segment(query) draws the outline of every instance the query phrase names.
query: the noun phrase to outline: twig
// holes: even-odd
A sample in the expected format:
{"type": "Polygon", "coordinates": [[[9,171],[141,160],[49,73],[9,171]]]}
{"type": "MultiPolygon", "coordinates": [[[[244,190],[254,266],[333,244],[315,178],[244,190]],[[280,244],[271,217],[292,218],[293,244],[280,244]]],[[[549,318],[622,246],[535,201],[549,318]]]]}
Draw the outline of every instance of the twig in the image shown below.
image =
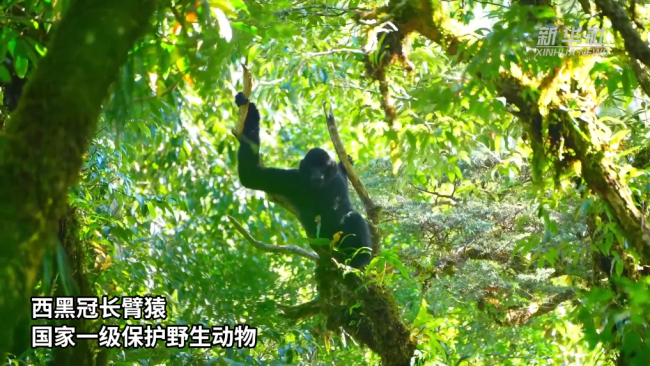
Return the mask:
{"type": "Polygon", "coordinates": [[[157,94],[146,96],[135,98],[133,100],[134,104],[136,102],[141,102],[147,100],[155,99],[160,98],[170,93],[176,89],[179,85],[182,80],[183,79],[180,79],[172,84],[172,85],[165,90],[159,94],[157,94]]]}
{"type": "Polygon", "coordinates": [[[464,361],[470,358],[472,356],[468,355],[465,355],[461,357],[460,358],[455,365],[458,366],[464,361]]]}
{"type": "MultiPolygon", "coordinates": [[[[415,185],[409,182],[409,185],[421,192],[433,195],[438,197],[450,199],[454,201],[457,200],[452,196],[454,195],[446,195],[442,194],[432,191],[430,191],[426,189],[415,185]]],[[[454,192],[455,190],[455,185],[454,187],[454,192]]]]}
{"type": "Polygon", "coordinates": [[[349,179],[363,204],[367,215],[372,224],[371,228],[373,236],[373,256],[376,256],[380,250],[381,236],[376,226],[380,221],[380,217],[381,207],[375,204],[370,197],[366,189],[349,160],[336,126],[331,105],[328,112],[324,102],[323,107],[326,117],[329,134],[338,156],[345,168],[349,179]]]}
{"type": "Polygon", "coordinates": [[[310,56],[318,56],[327,55],[346,52],[353,53],[364,54],[363,50],[355,49],[344,48],[342,49],[334,49],[326,51],[320,52],[309,52],[305,55],[310,56]]]}
{"type": "Polygon", "coordinates": [[[302,18],[309,16],[341,16],[349,12],[368,11],[372,9],[366,8],[352,7],[348,8],[344,8],[325,5],[307,5],[305,6],[286,9],[275,12],[275,14],[287,16],[291,13],[300,13],[304,16],[299,17],[302,18]]]}
{"type": "MultiPolygon", "coordinates": [[[[474,2],[479,3],[485,5],[490,5],[498,7],[503,7],[501,8],[509,9],[510,7],[506,5],[496,3],[487,1],[479,1],[475,0],[474,2]]],[[[445,2],[455,2],[458,0],[442,0],[445,2]]]]}
{"type": "Polygon", "coordinates": [[[227,215],[228,218],[235,227],[238,232],[243,236],[254,246],[258,249],[267,252],[285,254],[300,256],[315,261],[319,260],[319,256],[315,253],[295,245],[275,245],[267,244],[257,240],[235,219],[231,216],[227,215]]]}
{"type": "MultiPolygon", "coordinates": [[[[354,89],[362,91],[366,93],[368,93],[381,96],[380,92],[364,88],[352,85],[333,84],[332,86],[338,88],[350,89],[354,89]]],[[[407,100],[416,100],[416,98],[409,97],[393,96],[392,97],[393,99],[409,101],[407,100]]]]}

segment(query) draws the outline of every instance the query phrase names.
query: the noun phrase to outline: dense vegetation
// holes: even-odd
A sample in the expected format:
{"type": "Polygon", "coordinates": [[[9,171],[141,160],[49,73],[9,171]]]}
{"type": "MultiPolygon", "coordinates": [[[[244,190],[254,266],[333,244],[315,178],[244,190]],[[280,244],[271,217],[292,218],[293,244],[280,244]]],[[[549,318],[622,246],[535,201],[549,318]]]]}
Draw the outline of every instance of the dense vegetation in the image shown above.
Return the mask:
{"type": "MultiPolygon", "coordinates": [[[[650,229],[646,207],[650,192],[648,104],[650,93],[649,3],[609,0],[487,2],[466,0],[290,1],[3,0],[1,53],[7,56],[0,69],[3,97],[0,126],[0,310],[0,353],[19,365],[407,365],[410,359],[428,365],[648,365],[650,305],[650,229]],[[373,222],[378,245],[375,259],[363,274],[339,266],[322,272],[300,226],[283,199],[244,189],[237,178],[237,127],[241,118],[232,98],[244,89],[262,112],[262,159],[266,166],[295,167],[309,147],[320,146],[343,157],[343,149],[355,159],[351,190],[356,208],[373,222]],[[161,324],[250,325],[260,331],[255,349],[130,348],[98,349],[95,341],[79,340],[77,348],[30,349],[31,324],[64,324],[60,321],[31,321],[30,296],[162,295],[168,300],[168,318],[161,324]],[[562,47],[566,29],[604,28],[607,55],[536,55],[540,27],[559,28],[553,45],[562,47]]],[[[97,332],[101,325],[147,324],[149,320],[68,320],[80,332],[97,332]]]]}

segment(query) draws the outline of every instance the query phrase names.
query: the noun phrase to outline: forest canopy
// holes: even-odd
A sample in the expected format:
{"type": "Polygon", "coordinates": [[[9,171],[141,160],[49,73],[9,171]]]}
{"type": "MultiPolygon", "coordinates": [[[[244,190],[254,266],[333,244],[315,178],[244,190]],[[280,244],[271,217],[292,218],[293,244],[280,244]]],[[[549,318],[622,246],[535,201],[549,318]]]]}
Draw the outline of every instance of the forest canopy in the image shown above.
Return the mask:
{"type": "MultiPolygon", "coordinates": [[[[502,1],[445,0],[305,1],[10,0],[1,2],[0,83],[0,313],[7,315],[0,332],[0,356],[17,365],[398,365],[649,365],[650,233],[646,199],[650,197],[649,48],[650,4],[634,0],[502,1]],[[296,168],[309,149],[321,147],[347,171],[353,208],[367,219],[372,235],[372,260],[366,268],[353,268],[330,254],[347,241],[344,231],[331,238],[310,238],[288,197],[245,188],[237,156],[248,106],[234,103],[239,91],[255,104],[261,115],[259,150],[263,167],[296,168]],[[180,326],[216,327],[246,325],[256,331],[255,346],[192,346],[100,347],[101,341],[76,337],[76,347],[34,347],[33,326],[73,326],[77,334],[101,334],[109,328],[180,326]],[[33,297],[103,298],[143,297],[149,304],[163,298],[167,313],[157,319],[35,319],[33,297]]],[[[319,231],[329,220],[317,213],[319,231]]]]}

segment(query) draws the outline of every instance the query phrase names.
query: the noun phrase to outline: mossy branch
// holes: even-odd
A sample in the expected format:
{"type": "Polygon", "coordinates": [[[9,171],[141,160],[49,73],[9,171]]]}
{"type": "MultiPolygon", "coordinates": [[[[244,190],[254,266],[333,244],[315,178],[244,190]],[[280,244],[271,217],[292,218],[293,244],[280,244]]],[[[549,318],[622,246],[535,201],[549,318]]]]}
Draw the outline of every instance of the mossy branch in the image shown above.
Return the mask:
{"type": "Polygon", "coordinates": [[[624,45],[626,50],[630,55],[643,63],[648,67],[650,67],[650,49],[633,26],[633,22],[627,16],[624,9],[617,3],[611,0],[595,0],[595,3],[598,9],[606,15],[610,20],[614,29],[620,33],[624,41],[624,45]]]}
{"type": "Polygon", "coordinates": [[[310,318],[322,312],[322,306],[319,299],[314,299],[314,300],[295,306],[291,306],[277,305],[277,309],[281,310],[283,316],[287,318],[295,321],[303,319],[310,318]]]}
{"type": "MultiPolygon", "coordinates": [[[[494,86],[500,95],[506,98],[507,103],[518,107],[517,115],[524,126],[532,132],[541,133],[534,126],[546,116],[557,126],[568,126],[562,130],[563,137],[571,146],[582,166],[582,175],[589,187],[612,208],[616,215],[615,219],[620,226],[626,237],[645,263],[650,259],[650,229],[643,216],[635,206],[629,187],[617,174],[616,166],[590,140],[588,129],[577,131],[573,128],[567,128],[575,125],[575,121],[557,105],[546,106],[548,112],[543,115],[540,110],[540,101],[524,97],[532,86],[523,72],[513,65],[509,73],[504,72],[494,86]]],[[[448,55],[456,57],[456,61],[472,62],[476,55],[470,48],[458,47],[470,40],[460,25],[456,26],[453,20],[448,17],[439,0],[411,0],[404,2],[397,0],[390,0],[386,11],[395,15],[394,23],[396,27],[406,33],[417,32],[443,48],[448,55]],[[408,9],[402,9],[405,3],[408,9]]],[[[650,64],[650,48],[644,44],[638,45],[639,37],[621,7],[610,0],[596,0],[596,5],[610,18],[615,29],[620,32],[625,40],[626,50],[634,57],[646,65],[650,64]]],[[[543,148],[543,142],[532,133],[531,140],[537,156],[546,154],[543,148]]],[[[475,73],[476,77],[486,82],[479,73],[475,73]]]]}
{"type": "Polygon", "coordinates": [[[277,245],[267,244],[257,240],[235,219],[231,216],[227,215],[228,218],[242,236],[255,247],[260,250],[266,252],[283,254],[294,255],[309,259],[315,261],[319,260],[319,256],[315,253],[295,245],[277,245]]]}
{"type": "MultiPolygon", "coordinates": [[[[534,318],[544,315],[556,309],[557,307],[566,302],[575,299],[577,294],[572,288],[568,288],[563,291],[537,304],[527,304],[526,306],[518,307],[514,307],[506,309],[495,309],[489,312],[488,313],[498,325],[510,327],[515,326],[522,326],[528,323],[534,318]],[[502,318],[498,316],[502,314],[502,318]]],[[[485,306],[485,299],[481,299],[479,302],[479,309],[485,306]]]]}

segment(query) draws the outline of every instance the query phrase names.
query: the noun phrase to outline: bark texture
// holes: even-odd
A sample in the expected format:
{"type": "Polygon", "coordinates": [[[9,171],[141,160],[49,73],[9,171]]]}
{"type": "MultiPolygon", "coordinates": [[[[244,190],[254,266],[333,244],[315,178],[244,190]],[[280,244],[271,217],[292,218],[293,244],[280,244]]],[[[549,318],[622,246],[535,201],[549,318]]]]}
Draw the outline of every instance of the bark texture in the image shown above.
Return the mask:
{"type": "MultiPolygon", "coordinates": [[[[54,242],[59,218],[65,214],[67,189],[77,181],[82,159],[96,126],[102,103],[110,86],[135,43],[146,31],[155,7],[155,0],[75,0],[65,14],[48,48],[48,53],[41,61],[27,84],[17,109],[0,136],[0,262],[0,313],[18,315],[29,311],[29,297],[46,247],[54,242]]],[[[18,316],[9,316],[0,330],[0,355],[4,355],[10,348],[18,316]]]]}

